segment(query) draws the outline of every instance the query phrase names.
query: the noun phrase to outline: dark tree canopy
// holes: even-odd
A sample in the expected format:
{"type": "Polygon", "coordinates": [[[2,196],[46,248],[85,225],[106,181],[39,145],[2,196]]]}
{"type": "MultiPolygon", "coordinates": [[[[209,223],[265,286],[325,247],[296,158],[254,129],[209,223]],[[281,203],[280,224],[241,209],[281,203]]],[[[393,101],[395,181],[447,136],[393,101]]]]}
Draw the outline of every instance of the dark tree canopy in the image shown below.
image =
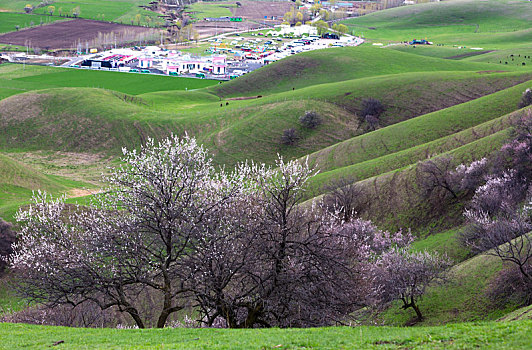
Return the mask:
{"type": "Polygon", "coordinates": [[[0,277],[5,270],[6,264],[6,260],[8,256],[12,253],[12,245],[15,241],[15,234],[12,230],[12,225],[0,218],[0,277]]]}
{"type": "Polygon", "coordinates": [[[530,89],[526,89],[526,91],[524,92],[518,105],[518,108],[523,108],[532,105],[532,90],[530,89]]]}
{"type": "Polygon", "coordinates": [[[281,137],[281,143],[285,145],[293,145],[298,141],[299,137],[297,132],[294,128],[284,129],[282,136],[281,137]]]}
{"type": "Polygon", "coordinates": [[[367,98],[362,101],[361,110],[361,116],[364,117],[368,115],[370,115],[378,119],[380,116],[385,110],[385,108],[381,101],[377,99],[373,98],[367,98]]]}
{"type": "Polygon", "coordinates": [[[305,127],[311,129],[313,129],[322,124],[322,118],[317,112],[313,111],[306,111],[304,115],[299,118],[300,123],[305,127]]]}
{"type": "Polygon", "coordinates": [[[325,187],[328,193],[324,197],[324,205],[329,211],[338,213],[337,214],[342,218],[344,222],[348,222],[364,209],[366,202],[366,194],[361,186],[353,180],[342,178],[331,182],[325,187]]]}

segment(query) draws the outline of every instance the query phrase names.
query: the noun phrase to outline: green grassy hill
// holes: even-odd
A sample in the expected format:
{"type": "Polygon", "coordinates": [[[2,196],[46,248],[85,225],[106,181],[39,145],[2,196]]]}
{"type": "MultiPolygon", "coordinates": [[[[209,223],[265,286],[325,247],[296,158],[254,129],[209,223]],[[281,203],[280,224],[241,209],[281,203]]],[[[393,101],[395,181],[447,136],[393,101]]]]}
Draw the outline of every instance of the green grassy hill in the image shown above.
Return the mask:
{"type": "MultiPolygon", "coordinates": [[[[377,76],[410,72],[481,71],[500,70],[500,65],[481,64],[469,62],[455,62],[429,57],[402,53],[395,51],[365,45],[360,47],[347,47],[313,51],[295,55],[271,64],[240,78],[212,88],[213,92],[220,96],[243,96],[264,95],[321,84],[377,76]]],[[[508,67],[510,71],[518,68],[508,67]]]]}
{"type": "MultiPolygon", "coordinates": [[[[518,305],[509,301],[493,300],[486,295],[496,273],[502,269],[502,264],[499,258],[484,255],[480,255],[453,267],[449,272],[449,279],[441,285],[434,286],[428,290],[426,294],[419,304],[420,308],[425,311],[423,325],[445,324],[451,322],[457,322],[487,320],[495,320],[514,310],[518,305]]],[[[381,318],[385,324],[393,324],[400,325],[405,324],[415,316],[411,312],[402,310],[397,304],[392,306],[381,318]]]]}
{"type": "Polygon", "coordinates": [[[0,68],[0,99],[19,93],[50,88],[63,87],[84,87],[101,88],[134,95],[159,91],[194,90],[217,84],[217,81],[186,78],[171,78],[158,75],[154,75],[135,73],[109,72],[101,71],[34,66],[28,66],[23,69],[20,65],[12,64],[2,64],[0,68]]]}
{"type": "Polygon", "coordinates": [[[500,319],[498,320],[501,321],[509,321],[524,320],[528,320],[532,319],[532,305],[531,305],[516,310],[506,315],[500,319]]]}
{"type": "Polygon", "coordinates": [[[87,183],[59,176],[49,175],[43,173],[34,168],[10,158],[0,154],[0,216],[11,222],[15,213],[22,204],[26,204],[32,196],[34,191],[41,190],[56,195],[67,193],[74,189],[90,188],[95,186],[87,183]]]}
{"type": "Polygon", "coordinates": [[[363,162],[374,161],[381,157],[391,155],[391,159],[399,160],[404,154],[411,163],[405,164],[399,161],[400,167],[410,164],[434,154],[448,151],[453,147],[457,147],[487,135],[502,130],[496,124],[505,121],[499,118],[496,123],[485,123],[491,120],[514,111],[523,91],[530,86],[532,82],[527,82],[511,88],[461,104],[414,118],[353,138],[323,149],[308,156],[311,164],[315,164],[322,172],[329,171],[363,162]],[[409,149],[416,152],[396,154],[409,149]]]}
{"type": "Polygon", "coordinates": [[[427,39],[439,44],[479,47],[487,49],[494,49],[524,46],[529,46],[532,31],[529,24],[532,19],[532,13],[529,3],[525,0],[489,0],[485,1],[467,0],[456,0],[442,2],[422,4],[414,6],[405,6],[384,11],[377,12],[358,18],[348,20],[344,22],[356,33],[374,41],[391,42],[402,42],[414,39],[427,39]]]}
{"type": "MultiPolygon", "coordinates": [[[[472,100],[530,79],[532,75],[528,73],[505,73],[481,74],[474,72],[410,73],[324,84],[252,100],[219,100],[216,96],[200,91],[175,91],[139,93],[143,90],[165,88],[149,78],[165,78],[127,74],[119,76],[143,85],[134,88],[139,94],[132,96],[102,89],[61,88],[42,90],[10,97],[1,102],[4,111],[0,112],[4,137],[0,136],[0,146],[9,151],[45,149],[49,150],[102,152],[117,155],[123,146],[136,147],[148,136],[157,137],[186,131],[196,136],[216,154],[215,160],[221,164],[230,164],[247,159],[272,163],[278,153],[290,157],[300,157],[313,152],[328,152],[330,148],[324,148],[352,138],[367,131],[356,115],[364,98],[371,97],[381,99],[388,108],[381,120],[381,126],[394,124],[421,115],[472,100]],[[324,124],[315,130],[304,129],[297,120],[308,110],[315,110],[323,116],[324,124]],[[297,128],[301,138],[295,146],[282,146],[280,140],[283,130],[292,127],[297,128]],[[68,115],[68,122],[58,123],[68,115]],[[31,110],[32,118],[25,117],[31,110]],[[91,108],[79,108],[84,104],[91,108]]],[[[502,108],[494,108],[478,120],[459,122],[449,126],[447,134],[459,131],[456,126],[462,124],[466,128],[513,110],[523,87],[519,85],[496,100],[505,100],[502,108]]],[[[30,80],[45,81],[47,76],[55,77],[77,71],[58,72],[49,68],[43,68],[43,74],[38,74],[38,69],[21,73],[26,76],[15,78],[14,65],[8,65],[3,79],[17,87],[28,86],[30,80]]],[[[382,129],[364,136],[379,135],[389,129],[382,129]]],[[[442,112],[441,121],[454,111],[442,112]]],[[[322,171],[332,170],[320,161],[322,171]]],[[[182,84],[176,79],[168,78],[169,83],[182,84]]],[[[104,76],[104,71],[102,75],[89,75],[93,78],[104,76]]],[[[425,141],[432,140],[431,135],[427,135],[425,141]]],[[[443,129],[438,135],[447,135],[443,129]]],[[[470,108],[481,105],[482,100],[470,108]]],[[[94,79],[95,84],[100,84],[100,80],[94,79]]],[[[379,155],[375,153],[366,159],[379,155]]],[[[484,113],[486,108],[477,111],[484,113]]]]}
{"type": "MultiPolygon", "coordinates": [[[[496,279],[498,274],[506,267],[498,257],[486,254],[478,255],[468,259],[464,259],[468,254],[458,244],[457,238],[458,230],[449,230],[420,240],[414,243],[413,249],[419,251],[423,250],[436,251],[443,253],[450,253],[456,264],[447,273],[444,279],[439,281],[428,288],[426,293],[418,304],[424,315],[421,325],[425,326],[470,321],[481,321],[496,320],[503,321],[531,319],[531,306],[520,307],[523,302],[511,296],[505,298],[495,297],[493,291],[497,288],[496,279]],[[461,250],[461,254],[455,254],[461,250]]],[[[415,312],[401,310],[399,303],[396,303],[384,312],[370,318],[372,323],[376,319],[383,324],[399,326],[407,324],[415,318],[415,312]]]]}

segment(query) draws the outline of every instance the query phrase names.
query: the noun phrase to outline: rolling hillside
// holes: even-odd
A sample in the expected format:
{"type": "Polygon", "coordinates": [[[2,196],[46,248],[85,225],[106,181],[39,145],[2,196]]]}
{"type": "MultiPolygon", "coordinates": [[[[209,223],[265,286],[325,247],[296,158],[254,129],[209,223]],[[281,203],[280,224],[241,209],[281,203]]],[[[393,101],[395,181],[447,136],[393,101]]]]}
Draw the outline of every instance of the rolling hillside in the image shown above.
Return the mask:
{"type": "Polygon", "coordinates": [[[421,4],[414,6],[406,6],[377,12],[358,18],[348,20],[344,22],[358,35],[362,35],[374,41],[393,42],[401,42],[425,38],[438,44],[478,47],[489,49],[514,48],[528,46],[532,35],[532,30],[529,24],[532,19],[532,13],[529,2],[522,0],[515,1],[507,0],[489,0],[485,1],[467,0],[455,0],[442,2],[421,4]]]}
{"type": "MultiPolygon", "coordinates": [[[[357,48],[348,47],[314,51],[292,56],[264,67],[254,72],[237,79],[212,88],[213,93],[223,97],[263,95],[327,83],[377,76],[410,72],[465,71],[481,71],[500,70],[500,65],[474,64],[470,62],[455,62],[429,57],[421,57],[417,55],[404,54],[391,50],[386,50],[365,45],[357,48]]],[[[508,67],[510,71],[518,68],[508,67]]]]}

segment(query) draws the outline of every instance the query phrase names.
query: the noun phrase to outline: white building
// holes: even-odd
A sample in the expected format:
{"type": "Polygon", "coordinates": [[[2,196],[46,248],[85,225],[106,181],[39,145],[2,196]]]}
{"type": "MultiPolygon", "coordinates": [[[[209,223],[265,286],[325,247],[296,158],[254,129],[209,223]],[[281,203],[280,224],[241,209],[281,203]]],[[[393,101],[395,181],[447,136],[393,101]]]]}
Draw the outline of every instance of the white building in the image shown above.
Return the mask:
{"type": "Polygon", "coordinates": [[[227,74],[227,65],[226,56],[222,55],[203,57],[193,57],[189,55],[184,56],[170,57],[167,59],[163,60],[163,67],[167,74],[173,73],[182,74],[195,74],[202,73],[206,74],[223,75],[227,74]]]}
{"type": "Polygon", "coordinates": [[[272,34],[272,35],[272,36],[283,35],[291,35],[291,34],[295,36],[312,35],[317,35],[317,28],[313,26],[307,25],[295,26],[291,27],[290,25],[280,25],[281,30],[279,31],[274,31],[268,32],[268,34],[272,34]],[[276,35],[273,35],[275,32],[276,35]]]}

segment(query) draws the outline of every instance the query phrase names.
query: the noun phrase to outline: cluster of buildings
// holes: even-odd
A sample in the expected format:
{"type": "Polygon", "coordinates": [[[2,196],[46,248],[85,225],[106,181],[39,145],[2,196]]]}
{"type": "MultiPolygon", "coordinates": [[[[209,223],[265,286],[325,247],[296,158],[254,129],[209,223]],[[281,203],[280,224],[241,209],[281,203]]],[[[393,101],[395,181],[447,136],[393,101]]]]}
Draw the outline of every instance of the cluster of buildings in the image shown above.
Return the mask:
{"type": "Polygon", "coordinates": [[[225,80],[230,79],[252,70],[294,54],[331,47],[358,46],[364,41],[360,38],[349,35],[341,36],[334,34],[319,35],[315,27],[307,25],[293,27],[282,25],[275,30],[253,33],[247,39],[239,36],[234,36],[231,42],[226,38],[227,42],[223,42],[222,37],[210,39],[214,46],[207,51],[213,54],[206,56],[197,56],[175,50],[169,50],[156,46],[125,48],[120,48],[98,53],[92,53],[68,63],[71,67],[139,73],[149,73],[225,80]],[[231,60],[226,59],[230,53],[231,60]]]}
{"type": "Polygon", "coordinates": [[[158,48],[160,52],[153,52],[149,55],[143,55],[139,57],[139,68],[144,69],[157,68],[165,73],[169,75],[195,74],[226,75],[227,71],[227,61],[225,55],[197,56],[192,56],[188,54],[184,54],[178,51],[164,51],[158,48]]]}
{"type": "Polygon", "coordinates": [[[146,73],[151,72],[170,75],[205,75],[223,76],[227,74],[227,61],[225,55],[200,56],[194,56],[173,50],[165,50],[158,47],[154,47],[150,46],[143,49],[128,48],[120,49],[115,49],[97,54],[86,56],[79,66],[96,69],[124,71],[126,72],[130,71],[134,72],[139,69],[146,73]]]}

